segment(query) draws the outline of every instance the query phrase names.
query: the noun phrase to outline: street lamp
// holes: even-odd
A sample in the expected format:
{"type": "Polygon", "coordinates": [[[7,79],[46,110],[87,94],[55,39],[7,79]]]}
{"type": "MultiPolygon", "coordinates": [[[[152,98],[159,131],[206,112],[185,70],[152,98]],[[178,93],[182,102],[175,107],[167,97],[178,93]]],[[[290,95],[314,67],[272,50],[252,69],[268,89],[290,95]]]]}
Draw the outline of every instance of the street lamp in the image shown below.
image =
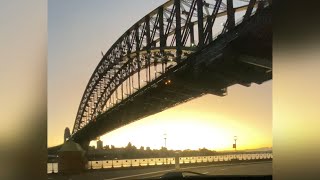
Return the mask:
{"type": "MultiPolygon", "coordinates": [[[[236,147],[237,136],[234,136],[234,141],[235,141],[233,145],[233,147],[235,150],[236,153],[236,147]]],[[[234,153],[233,158],[237,159],[236,156],[236,154],[235,155],[234,153]]]]}
{"type": "Polygon", "coordinates": [[[237,136],[234,136],[234,140],[235,142],[233,146],[233,149],[234,147],[236,152],[236,146],[237,136]]]}
{"type": "MultiPolygon", "coordinates": [[[[165,149],[166,151],[166,143],[167,135],[168,134],[164,133],[164,139],[165,147],[164,145],[165,149]]],[[[165,164],[167,164],[167,154],[165,150],[165,164]]]]}
{"type": "Polygon", "coordinates": [[[164,146],[166,149],[166,143],[167,135],[168,134],[164,133],[164,138],[165,146],[164,146]]]}
{"type": "Polygon", "coordinates": [[[237,149],[237,141],[238,137],[236,136],[233,137],[234,141],[234,147],[236,151],[237,149]]]}

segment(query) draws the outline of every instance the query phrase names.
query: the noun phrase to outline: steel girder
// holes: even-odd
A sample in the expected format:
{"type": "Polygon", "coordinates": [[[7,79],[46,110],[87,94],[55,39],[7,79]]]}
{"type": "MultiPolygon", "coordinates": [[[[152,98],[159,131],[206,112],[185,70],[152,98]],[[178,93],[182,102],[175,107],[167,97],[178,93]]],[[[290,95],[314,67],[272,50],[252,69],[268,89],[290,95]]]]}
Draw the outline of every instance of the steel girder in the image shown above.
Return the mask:
{"type": "MultiPolygon", "coordinates": [[[[147,83],[153,80],[151,74],[151,67],[161,65],[159,75],[165,76],[166,71],[185,60],[191,54],[197,51],[209,43],[214,39],[212,31],[216,18],[227,17],[233,22],[234,12],[246,11],[245,18],[247,18],[254,13],[253,9],[257,7],[256,1],[252,0],[245,3],[235,3],[242,0],[229,1],[224,0],[171,0],[157,8],[141,19],[125,32],[111,47],[103,56],[93,73],[87,85],[81,100],[75,120],[72,135],[78,131],[96,118],[100,114],[106,112],[111,107],[107,105],[113,105],[131,95],[133,91],[141,88],[141,79],[140,72],[145,71],[146,79],[147,83]],[[135,74],[139,75],[134,83],[135,74]],[[129,89],[122,86],[129,84],[129,89]],[[134,89],[134,85],[138,86],[138,89],[134,89]],[[197,32],[194,31],[194,27],[197,27],[197,32]],[[120,99],[118,89],[120,92],[120,99]]],[[[268,6],[267,0],[263,5],[268,6]]],[[[229,26],[225,31],[234,26],[229,26]]]]}

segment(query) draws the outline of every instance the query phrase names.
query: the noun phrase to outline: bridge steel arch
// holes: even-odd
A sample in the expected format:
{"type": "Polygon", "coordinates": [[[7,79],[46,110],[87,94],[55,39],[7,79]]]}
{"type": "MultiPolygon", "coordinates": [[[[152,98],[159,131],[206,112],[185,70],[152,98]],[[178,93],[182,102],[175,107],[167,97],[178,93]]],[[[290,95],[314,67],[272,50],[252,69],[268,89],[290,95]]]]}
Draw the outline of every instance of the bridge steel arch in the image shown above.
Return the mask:
{"type": "Polygon", "coordinates": [[[159,77],[165,78],[167,71],[180,64],[184,63],[187,58],[207,45],[215,39],[218,35],[226,33],[236,26],[236,12],[244,12],[244,16],[241,16],[239,22],[249,19],[256,12],[270,5],[271,1],[261,0],[175,0],[171,0],[157,8],[138,21],[125,32],[110,48],[103,56],[89,80],[80,102],[72,132],[73,135],[92,122],[96,120],[97,116],[106,112],[119,102],[131,97],[135,91],[139,91],[143,86],[141,80],[143,74],[147,85],[156,79],[152,77],[151,67],[155,67],[161,70],[155,71],[155,77],[159,74],[159,77]],[[220,30],[217,33],[214,26],[218,18],[223,19],[224,23],[220,30]]]}

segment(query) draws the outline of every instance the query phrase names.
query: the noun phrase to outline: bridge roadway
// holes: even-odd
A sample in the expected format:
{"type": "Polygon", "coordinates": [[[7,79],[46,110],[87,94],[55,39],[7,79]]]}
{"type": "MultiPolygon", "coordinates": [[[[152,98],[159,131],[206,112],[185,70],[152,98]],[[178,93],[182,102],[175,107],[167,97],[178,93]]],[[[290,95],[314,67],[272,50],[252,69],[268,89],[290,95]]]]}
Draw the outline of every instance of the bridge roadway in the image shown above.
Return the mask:
{"type": "MultiPolygon", "coordinates": [[[[48,180],[107,180],[107,179],[111,180],[134,179],[147,179],[152,178],[159,177],[168,172],[175,171],[173,167],[158,167],[154,168],[134,169],[119,170],[107,171],[92,171],[79,175],[67,176],[57,175],[48,175],[48,180]]],[[[230,164],[221,164],[207,165],[199,166],[199,165],[188,167],[181,167],[181,171],[190,171],[203,174],[210,175],[272,175],[272,161],[263,161],[261,162],[253,162],[230,164]]]]}

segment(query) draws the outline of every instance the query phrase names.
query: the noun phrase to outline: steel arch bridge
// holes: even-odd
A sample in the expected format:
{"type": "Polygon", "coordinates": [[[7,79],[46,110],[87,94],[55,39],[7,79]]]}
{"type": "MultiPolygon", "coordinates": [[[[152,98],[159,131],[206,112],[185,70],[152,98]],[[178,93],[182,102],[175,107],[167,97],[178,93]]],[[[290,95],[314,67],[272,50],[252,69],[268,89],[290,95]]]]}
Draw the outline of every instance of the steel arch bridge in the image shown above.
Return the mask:
{"type": "Polygon", "coordinates": [[[76,116],[71,138],[78,142],[88,144],[90,140],[106,132],[120,127],[133,121],[155,113],[202,95],[208,93],[224,96],[228,86],[238,83],[247,86],[252,82],[261,83],[272,78],[271,41],[272,37],[271,28],[271,13],[272,1],[262,0],[169,0],[145,16],[128,29],[111,47],[103,56],[90,78],[82,97],[76,116]]]}

